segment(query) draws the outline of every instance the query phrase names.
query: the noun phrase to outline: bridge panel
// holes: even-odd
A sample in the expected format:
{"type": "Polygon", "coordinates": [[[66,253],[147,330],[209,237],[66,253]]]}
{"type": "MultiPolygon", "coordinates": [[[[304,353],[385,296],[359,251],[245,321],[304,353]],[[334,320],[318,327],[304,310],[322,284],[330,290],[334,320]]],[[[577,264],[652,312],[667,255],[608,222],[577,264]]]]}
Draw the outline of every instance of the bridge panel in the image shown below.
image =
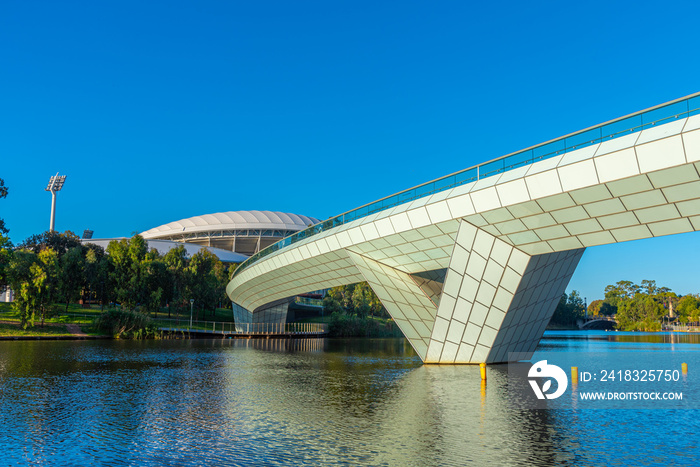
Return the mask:
{"type": "Polygon", "coordinates": [[[420,357],[425,361],[428,345],[436,314],[436,306],[409,274],[349,251],[349,256],[355,263],[371,287],[380,299],[387,310],[420,357]]]}

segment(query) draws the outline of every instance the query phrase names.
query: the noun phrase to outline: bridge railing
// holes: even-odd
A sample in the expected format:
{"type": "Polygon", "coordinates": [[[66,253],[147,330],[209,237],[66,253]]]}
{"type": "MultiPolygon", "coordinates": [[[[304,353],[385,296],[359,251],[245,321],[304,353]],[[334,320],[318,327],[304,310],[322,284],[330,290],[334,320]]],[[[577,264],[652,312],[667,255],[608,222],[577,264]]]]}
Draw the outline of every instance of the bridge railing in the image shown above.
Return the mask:
{"type": "Polygon", "coordinates": [[[309,306],[316,307],[323,307],[323,299],[304,297],[297,296],[293,299],[296,304],[309,306]]]}
{"type": "Polygon", "coordinates": [[[237,324],[230,322],[198,321],[193,321],[191,327],[187,321],[167,319],[160,319],[156,321],[158,326],[162,329],[171,331],[219,334],[265,335],[276,334],[290,334],[294,335],[325,334],[328,329],[327,324],[323,323],[245,323],[237,324]]]}
{"type": "Polygon", "coordinates": [[[696,325],[692,325],[686,324],[688,325],[674,324],[667,324],[661,328],[665,331],[690,332],[700,332],[700,326],[696,325]]]}
{"type": "Polygon", "coordinates": [[[283,239],[262,250],[241,263],[234,273],[234,277],[248,267],[264,257],[290,245],[319,233],[386,209],[449,189],[563,154],[575,150],[634,133],[654,126],[663,124],[700,113],[700,92],[622,117],[492,160],[423,184],[381,199],[318,223],[283,239]]]}

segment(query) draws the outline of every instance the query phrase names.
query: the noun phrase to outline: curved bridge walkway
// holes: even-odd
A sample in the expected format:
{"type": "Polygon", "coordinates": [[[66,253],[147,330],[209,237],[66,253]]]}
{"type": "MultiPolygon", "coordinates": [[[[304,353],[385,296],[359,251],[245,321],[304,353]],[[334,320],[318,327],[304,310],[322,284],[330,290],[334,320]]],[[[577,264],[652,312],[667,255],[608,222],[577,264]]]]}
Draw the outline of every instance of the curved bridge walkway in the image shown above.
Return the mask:
{"type": "Polygon", "coordinates": [[[586,247],[700,230],[700,93],[578,132],[416,187],[333,218],[287,238],[242,263],[226,290],[240,311],[251,310],[254,318],[282,299],[302,293],[367,280],[424,363],[454,363],[505,362],[515,358],[530,358],[586,247]]]}

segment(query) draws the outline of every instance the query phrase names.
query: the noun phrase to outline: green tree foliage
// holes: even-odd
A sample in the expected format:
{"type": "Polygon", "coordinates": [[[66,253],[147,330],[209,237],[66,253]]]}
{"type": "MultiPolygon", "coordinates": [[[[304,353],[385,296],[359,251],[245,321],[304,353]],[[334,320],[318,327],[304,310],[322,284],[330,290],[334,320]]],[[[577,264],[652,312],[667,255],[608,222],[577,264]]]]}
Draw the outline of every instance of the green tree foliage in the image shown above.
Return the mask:
{"type": "Polygon", "coordinates": [[[371,290],[366,282],[356,284],[352,294],[352,304],[354,308],[356,314],[360,317],[364,318],[369,314],[370,310],[370,298],[371,290]]]}
{"type": "Polygon", "coordinates": [[[390,318],[378,297],[365,281],[364,282],[331,288],[327,293],[323,300],[324,306],[324,310],[327,314],[331,314],[335,312],[341,313],[345,313],[362,317],[372,316],[386,318],[390,318]]]}
{"type": "Polygon", "coordinates": [[[87,298],[95,296],[99,297],[99,301],[104,306],[107,296],[109,296],[112,286],[110,279],[110,274],[112,267],[111,259],[105,254],[105,250],[100,246],[89,243],[84,245],[85,251],[85,260],[84,265],[85,271],[85,283],[83,291],[87,298]]]}
{"type": "Polygon", "coordinates": [[[141,248],[142,242],[138,240],[132,242],[132,239],[122,239],[122,240],[110,242],[107,248],[108,253],[113,266],[110,276],[110,280],[114,286],[113,292],[115,300],[131,310],[140,302],[142,298],[140,264],[145,257],[146,250],[145,245],[141,248]]]}
{"type": "Polygon", "coordinates": [[[111,290],[113,290],[114,298],[125,307],[129,309],[141,309],[146,312],[155,312],[164,305],[172,289],[172,277],[168,270],[168,266],[155,249],[148,251],[146,240],[138,234],[129,239],[124,239],[110,242],[107,249],[108,254],[113,266],[110,273],[111,290]]]}
{"type": "Polygon", "coordinates": [[[165,256],[160,256],[155,249],[148,251],[146,241],[138,234],[130,239],[110,242],[107,251],[111,263],[110,282],[114,299],[128,309],[140,309],[146,312],[156,313],[159,308],[171,303],[178,309],[189,308],[189,299],[195,299],[195,308],[199,311],[214,310],[226,300],[225,291],[229,276],[226,266],[210,251],[203,249],[188,259],[184,246],[179,246],[170,250],[165,256]]]}
{"type": "Polygon", "coordinates": [[[218,306],[222,308],[222,305],[228,301],[228,297],[226,294],[226,286],[229,281],[229,272],[225,265],[217,258],[214,267],[214,275],[216,279],[218,300],[218,306]]]}
{"type": "Polygon", "coordinates": [[[86,273],[85,269],[86,265],[83,246],[79,245],[71,248],[64,254],[60,260],[60,268],[59,285],[60,291],[65,303],[65,311],[68,311],[69,304],[78,300],[86,282],[86,273]]]}
{"type": "MultiPolygon", "coordinates": [[[[605,289],[605,298],[601,307],[600,314],[609,316],[617,313],[618,306],[622,301],[633,298],[635,294],[639,292],[640,286],[635,285],[632,281],[619,281],[614,285],[608,285],[605,289]]],[[[655,282],[652,286],[650,281],[645,281],[648,282],[647,286],[655,287],[655,282]]]]}
{"type": "Polygon", "coordinates": [[[617,312],[617,307],[610,304],[604,300],[594,300],[588,307],[588,316],[611,316],[617,312]]]}
{"type": "Polygon", "coordinates": [[[150,320],[146,314],[130,310],[109,310],[99,316],[95,323],[96,327],[106,333],[111,335],[116,338],[136,338],[153,337],[158,333],[156,325],[150,320]]]}
{"type": "Polygon", "coordinates": [[[363,318],[357,315],[348,314],[343,312],[336,312],[331,315],[329,327],[329,334],[334,337],[403,337],[403,335],[398,327],[391,321],[387,321],[363,318]]]}
{"type": "Polygon", "coordinates": [[[585,313],[585,309],[583,301],[578,291],[574,290],[568,295],[563,293],[552,317],[550,322],[563,326],[571,326],[575,325],[577,320],[583,318],[585,313]]]}
{"type": "Polygon", "coordinates": [[[0,290],[1,292],[8,283],[7,277],[7,273],[11,260],[13,247],[8,237],[6,237],[0,234],[0,290]]]}
{"type": "Polygon", "coordinates": [[[324,311],[329,314],[336,313],[345,312],[342,304],[343,300],[343,295],[344,285],[339,287],[334,287],[329,290],[328,291],[323,299],[324,311]]]}
{"type": "Polygon", "coordinates": [[[163,259],[170,275],[170,281],[171,289],[165,293],[165,298],[167,302],[174,306],[176,310],[181,310],[187,307],[187,286],[188,278],[186,272],[188,260],[187,254],[184,246],[180,245],[167,252],[163,259]]]}
{"type": "MultiPolygon", "coordinates": [[[[12,245],[8,236],[9,230],[6,228],[4,220],[0,217],[0,291],[2,291],[7,284],[7,270],[9,266],[12,252],[12,245]]],[[[0,199],[5,198],[8,194],[8,190],[4,183],[4,180],[0,178],[0,199]]]]}
{"type": "Polygon", "coordinates": [[[8,270],[8,277],[10,285],[15,292],[15,299],[13,306],[20,316],[22,327],[26,328],[30,323],[33,327],[36,318],[40,319],[42,325],[51,312],[54,303],[59,300],[59,278],[60,266],[57,252],[49,248],[45,248],[37,254],[28,250],[15,251],[12,256],[8,270]]]}
{"type": "Polygon", "coordinates": [[[683,299],[666,287],[658,287],[655,280],[643,280],[639,286],[629,281],[619,281],[614,285],[610,285],[605,288],[605,299],[600,307],[600,314],[607,315],[615,315],[618,329],[629,331],[639,330],[644,331],[651,331],[660,330],[663,319],[668,316],[671,308],[676,309],[679,315],[679,319],[688,319],[692,314],[695,302],[691,297],[683,299]]]}
{"type": "Polygon", "coordinates": [[[589,317],[590,316],[597,316],[601,314],[601,308],[603,304],[603,300],[594,300],[589,304],[587,309],[589,317]]]}
{"type": "Polygon", "coordinates": [[[675,310],[679,320],[681,323],[696,322],[700,321],[700,295],[696,294],[689,294],[681,297],[675,310]]]}
{"type": "MultiPolygon", "coordinates": [[[[0,180],[0,199],[7,197],[8,193],[8,189],[5,185],[4,181],[1,177],[0,180]]],[[[0,237],[9,233],[9,229],[6,228],[4,220],[0,217],[0,237]]]]}
{"type": "Polygon", "coordinates": [[[62,233],[54,231],[47,231],[40,234],[32,235],[19,244],[17,248],[22,249],[30,250],[38,254],[42,249],[49,248],[53,250],[61,257],[70,249],[81,245],[79,237],[73,233],[69,231],[62,233]]]}
{"type": "Polygon", "coordinates": [[[66,311],[70,302],[99,297],[101,303],[116,302],[128,310],[154,313],[167,304],[173,303],[177,306],[189,308],[189,299],[194,298],[197,310],[214,310],[226,301],[225,288],[229,280],[229,268],[205,248],[188,259],[184,246],[178,246],[162,257],[155,249],[148,250],[147,242],[140,236],[110,242],[106,251],[101,247],[90,243],[83,245],[73,233],[45,232],[28,238],[15,250],[7,238],[0,236],[0,286],[5,282],[14,289],[17,297],[15,306],[21,313],[23,325],[32,324],[37,317],[46,317],[55,302],[65,303],[66,311]]]}
{"type": "Polygon", "coordinates": [[[618,324],[618,328],[627,331],[637,330],[644,331],[657,331],[661,329],[661,325],[660,321],[666,310],[654,295],[637,292],[634,297],[623,300],[618,306],[618,311],[616,317],[618,324]]]}
{"type": "Polygon", "coordinates": [[[155,250],[151,250],[141,265],[142,278],[144,289],[141,304],[144,311],[157,313],[158,309],[165,304],[165,291],[171,290],[171,278],[166,264],[159,256],[155,250]]]}
{"type": "Polygon", "coordinates": [[[221,274],[217,274],[217,269],[220,262],[216,256],[206,249],[202,249],[192,256],[186,270],[188,277],[188,297],[195,300],[195,308],[202,311],[209,310],[214,311],[221,298],[221,288],[226,286],[220,282],[221,274]]]}

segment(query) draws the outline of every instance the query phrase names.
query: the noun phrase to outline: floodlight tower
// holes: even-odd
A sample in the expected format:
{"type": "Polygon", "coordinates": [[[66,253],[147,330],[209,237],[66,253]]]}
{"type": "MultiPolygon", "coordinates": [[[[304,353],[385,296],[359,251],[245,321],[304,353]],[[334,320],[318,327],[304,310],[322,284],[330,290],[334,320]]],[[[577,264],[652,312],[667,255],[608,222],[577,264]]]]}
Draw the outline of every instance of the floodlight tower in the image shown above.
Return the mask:
{"type": "Polygon", "coordinates": [[[50,191],[52,194],[52,202],[50,224],[50,231],[54,231],[55,221],[55,212],[56,204],[57,192],[61,190],[65,182],[66,176],[59,176],[58,173],[56,175],[51,177],[45,191],[50,191]]]}

